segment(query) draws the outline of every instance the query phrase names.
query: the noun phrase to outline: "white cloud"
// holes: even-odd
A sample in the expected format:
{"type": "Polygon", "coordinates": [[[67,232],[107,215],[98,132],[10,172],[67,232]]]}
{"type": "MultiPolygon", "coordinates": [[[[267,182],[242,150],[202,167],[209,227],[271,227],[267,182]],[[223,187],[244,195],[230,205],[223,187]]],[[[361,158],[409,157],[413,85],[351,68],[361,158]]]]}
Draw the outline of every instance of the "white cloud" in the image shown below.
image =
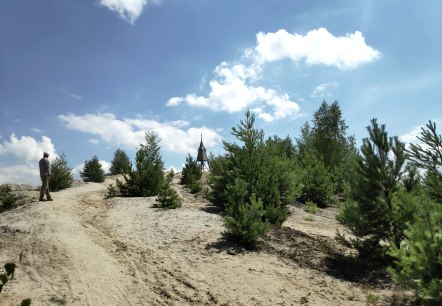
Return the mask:
{"type": "Polygon", "coordinates": [[[95,144],[99,144],[100,143],[99,139],[93,138],[92,138],[88,140],[90,143],[95,144]]]}
{"type": "Polygon", "coordinates": [[[32,162],[37,161],[42,158],[44,152],[49,153],[52,159],[56,157],[55,148],[51,141],[50,137],[42,136],[41,141],[36,141],[33,137],[27,136],[22,136],[21,138],[17,138],[15,134],[11,134],[9,141],[5,141],[2,143],[0,143],[0,156],[5,155],[11,155],[20,161],[27,162],[32,162]]]}
{"type": "Polygon", "coordinates": [[[40,184],[39,172],[38,165],[37,161],[35,165],[23,164],[8,166],[0,166],[0,184],[30,184],[35,186],[40,184]]]}
{"type": "Polygon", "coordinates": [[[267,89],[261,86],[255,86],[249,83],[258,77],[259,69],[253,66],[248,67],[242,64],[231,64],[223,62],[214,70],[215,78],[208,83],[211,89],[208,97],[198,96],[194,94],[190,94],[184,97],[173,97],[167,102],[166,106],[175,106],[182,103],[186,103],[192,106],[209,108],[215,111],[225,111],[231,113],[240,112],[256,104],[261,104],[259,117],[266,121],[271,121],[283,118],[294,118],[299,111],[299,107],[297,103],[290,100],[289,95],[279,93],[272,89],[267,89]]]}
{"type": "Polygon", "coordinates": [[[0,156],[11,156],[14,160],[7,166],[0,165],[0,184],[7,183],[24,183],[39,184],[39,177],[38,162],[43,156],[43,152],[49,152],[51,161],[57,157],[54,145],[49,137],[42,136],[41,141],[39,141],[29,136],[22,136],[21,138],[17,138],[15,134],[11,134],[10,138],[0,143],[0,156]]]}
{"type": "Polygon", "coordinates": [[[328,91],[331,89],[337,88],[339,85],[339,83],[337,82],[327,82],[319,85],[314,88],[312,93],[310,96],[310,97],[315,98],[319,97],[321,98],[330,97],[333,95],[328,91]]]}
{"type": "Polygon", "coordinates": [[[411,130],[411,131],[405,134],[400,136],[399,139],[401,141],[408,144],[409,143],[417,143],[421,142],[416,138],[421,134],[421,128],[425,127],[423,126],[425,125],[420,125],[415,127],[411,130]]]}
{"type": "Polygon", "coordinates": [[[42,130],[37,128],[32,128],[31,130],[34,132],[38,133],[42,133],[42,130]]]}
{"type": "Polygon", "coordinates": [[[330,66],[334,66],[340,69],[353,69],[362,64],[371,62],[380,56],[379,52],[366,44],[365,39],[361,32],[357,31],[351,34],[337,37],[328,32],[326,28],[320,28],[308,32],[306,35],[290,34],[286,30],[282,29],[274,33],[263,33],[261,32],[257,34],[257,45],[255,49],[256,60],[261,63],[270,62],[285,59],[289,59],[295,62],[305,61],[309,65],[315,65],[320,64],[330,66]]]}
{"type": "Polygon", "coordinates": [[[132,24],[134,24],[137,19],[142,13],[145,7],[149,4],[158,4],[161,2],[158,0],[100,0],[100,4],[108,8],[113,11],[117,12],[120,16],[122,18],[132,24]]]}
{"type": "Polygon", "coordinates": [[[76,100],[80,100],[83,98],[81,96],[70,93],[68,95],[74,99],[76,100]]]}
{"type": "Polygon", "coordinates": [[[161,139],[160,146],[167,151],[179,153],[190,153],[197,150],[199,143],[201,134],[203,134],[205,146],[210,147],[214,146],[221,142],[222,138],[216,131],[206,127],[182,129],[183,124],[187,126],[187,122],[181,121],[174,121],[171,123],[162,123],[154,120],[139,118],[131,119],[133,118],[117,119],[114,114],[107,113],[102,114],[86,114],[82,116],[72,115],[61,115],[57,117],[71,129],[94,135],[101,141],[120,147],[134,149],[138,147],[140,143],[144,143],[145,131],[151,130],[158,134],[161,139]]]}
{"type": "MultiPolygon", "coordinates": [[[[194,93],[181,97],[173,97],[168,100],[166,106],[176,106],[184,103],[196,107],[208,108],[215,111],[224,111],[231,113],[243,111],[247,108],[251,108],[257,113],[258,117],[268,122],[284,118],[291,119],[298,117],[300,110],[298,104],[285,93],[281,93],[271,88],[256,85],[262,76],[263,66],[267,63],[279,60],[290,59],[295,62],[304,61],[309,65],[324,65],[333,66],[342,69],[353,69],[364,63],[370,62],[379,57],[379,52],[366,44],[364,38],[359,31],[345,36],[335,37],[322,27],[308,32],[305,36],[297,34],[291,34],[284,30],[266,34],[261,32],[257,34],[257,44],[255,48],[245,50],[240,62],[236,63],[223,62],[214,69],[212,80],[208,82],[210,90],[207,96],[200,96],[194,93]]],[[[312,95],[326,94],[326,88],[337,87],[338,83],[328,83],[317,87],[312,95]]]]}

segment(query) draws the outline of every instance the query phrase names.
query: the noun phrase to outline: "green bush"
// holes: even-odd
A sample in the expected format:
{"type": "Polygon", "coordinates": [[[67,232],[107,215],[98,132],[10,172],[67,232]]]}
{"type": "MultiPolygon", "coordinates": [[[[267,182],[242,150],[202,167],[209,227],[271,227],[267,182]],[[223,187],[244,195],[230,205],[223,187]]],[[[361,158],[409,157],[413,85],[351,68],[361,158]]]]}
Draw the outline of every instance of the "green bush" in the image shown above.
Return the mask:
{"type": "Polygon", "coordinates": [[[299,199],[303,202],[312,201],[322,208],[325,208],[328,204],[333,193],[333,183],[328,170],[320,158],[311,153],[306,152],[301,157],[300,161],[302,172],[301,176],[302,192],[299,199]]]}
{"type": "Polygon", "coordinates": [[[146,144],[141,144],[136,154],[136,168],[130,170],[127,174],[123,174],[124,182],[117,180],[117,186],[120,190],[120,192],[123,196],[138,197],[145,197],[157,195],[163,183],[163,162],[160,153],[159,138],[153,131],[147,131],[145,135],[146,144]]]}
{"type": "Polygon", "coordinates": [[[173,171],[170,171],[166,177],[165,177],[160,189],[158,195],[156,199],[157,205],[156,203],[155,207],[170,209],[174,209],[182,206],[182,201],[178,194],[170,185],[174,175],[173,171]]]}
{"type": "Polygon", "coordinates": [[[191,190],[191,193],[196,193],[200,192],[202,188],[200,182],[202,175],[201,167],[199,166],[197,161],[193,159],[191,155],[189,153],[182,171],[181,182],[181,183],[191,190]]]}
{"type": "Polygon", "coordinates": [[[3,207],[1,208],[7,209],[11,207],[15,204],[17,199],[15,195],[13,194],[10,186],[8,185],[1,185],[0,188],[0,203],[1,203],[3,207]]]}
{"type": "Polygon", "coordinates": [[[260,237],[269,231],[269,226],[264,222],[262,220],[265,213],[261,199],[257,200],[254,194],[249,198],[249,202],[246,201],[245,197],[247,193],[247,184],[244,180],[236,179],[234,185],[229,185],[228,188],[229,198],[228,205],[224,219],[224,225],[226,229],[225,235],[234,240],[247,246],[254,246],[260,237]]]}
{"type": "Polygon", "coordinates": [[[107,191],[106,198],[112,198],[117,196],[117,190],[113,184],[109,184],[108,188],[107,186],[107,191]]]}
{"type": "Polygon", "coordinates": [[[442,304],[442,204],[431,201],[429,197],[424,195],[419,198],[418,211],[413,222],[408,227],[405,231],[405,237],[401,242],[399,246],[391,243],[389,254],[394,257],[395,261],[393,266],[389,270],[395,282],[403,287],[407,289],[413,289],[421,299],[429,299],[434,301],[434,304],[442,304]]]}
{"type": "Polygon", "coordinates": [[[83,166],[83,171],[80,172],[80,175],[85,182],[100,182],[98,183],[104,182],[105,178],[105,174],[99,161],[97,156],[92,156],[94,157],[90,160],[85,161],[84,168],[83,166]]]}
{"type": "Polygon", "coordinates": [[[316,214],[319,210],[318,206],[316,205],[317,204],[311,201],[307,201],[305,204],[305,206],[304,210],[309,213],[312,214],[316,214]]]}
{"type": "Polygon", "coordinates": [[[51,176],[49,182],[49,187],[50,191],[57,191],[71,187],[74,180],[71,167],[69,168],[67,163],[66,156],[63,152],[61,155],[54,160],[51,164],[51,176]]]}
{"type": "Polygon", "coordinates": [[[130,171],[131,165],[129,158],[125,151],[121,149],[117,149],[114,153],[114,156],[111,162],[111,164],[109,172],[111,175],[115,175],[120,174],[127,173],[130,171]]]}

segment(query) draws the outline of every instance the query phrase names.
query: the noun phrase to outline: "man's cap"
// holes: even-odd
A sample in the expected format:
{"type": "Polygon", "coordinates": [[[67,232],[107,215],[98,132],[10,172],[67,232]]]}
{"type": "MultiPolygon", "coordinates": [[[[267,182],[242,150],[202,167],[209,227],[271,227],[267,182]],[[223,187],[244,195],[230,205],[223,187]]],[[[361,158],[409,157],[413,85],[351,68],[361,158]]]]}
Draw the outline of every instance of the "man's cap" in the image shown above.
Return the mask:
{"type": "Polygon", "coordinates": [[[49,155],[49,153],[45,152],[44,152],[43,156],[46,157],[50,156],[49,155]]]}

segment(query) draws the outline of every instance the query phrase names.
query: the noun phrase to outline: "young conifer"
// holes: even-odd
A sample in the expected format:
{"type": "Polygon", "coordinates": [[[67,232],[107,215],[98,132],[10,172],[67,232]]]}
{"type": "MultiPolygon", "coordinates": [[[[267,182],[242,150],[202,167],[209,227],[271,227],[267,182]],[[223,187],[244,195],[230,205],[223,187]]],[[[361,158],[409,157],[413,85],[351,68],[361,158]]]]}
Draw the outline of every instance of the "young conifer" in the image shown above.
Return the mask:
{"type": "Polygon", "coordinates": [[[68,167],[66,156],[63,152],[61,155],[54,160],[51,164],[51,177],[49,181],[49,187],[50,191],[56,191],[71,187],[74,180],[73,178],[72,169],[68,167]]]}
{"type": "Polygon", "coordinates": [[[105,179],[105,174],[101,164],[97,156],[92,156],[94,157],[90,160],[86,160],[83,169],[84,170],[80,172],[80,175],[85,182],[103,182],[105,179]]]}
{"type": "Polygon", "coordinates": [[[191,190],[192,193],[196,193],[200,191],[201,189],[200,180],[202,176],[202,173],[201,168],[196,160],[195,161],[189,153],[185,164],[185,165],[182,170],[181,183],[191,190]]]}
{"type": "Polygon", "coordinates": [[[395,137],[388,137],[384,124],[380,126],[374,118],[368,128],[369,138],[364,138],[358,163],[358,170],[352,190],[352,198],[343,205],[337,219],[351,231],[355,238],[347,239],[338,233],[338,238],[343,242],[357,249],[361,257],[382,257],[386,251],[385,243],[391,239],[400,235],[396,233],[398,227],[395,221],[394,214],[393,193],[397,190],[402,173],[402,167],[405,160],[404,144],[395,137]]]}
{"type": "Polygon", "coordinates": [[[128,156],[125,151],[121,149],[117,149],[114,153],[114,156],[112,162],[111,160],[110,174],[113,175],[128,173],[130,169],[130,161],[128,156]]]}
{"type": "Polygon", "coordinates": [[[124,179],[124,183],[118,180],[117,181],[117,186],[123,196],[129,196],[133,197],[140,196],[145,197],[157,195],[163,182],[163,162],[160,154],[159,137],[152,131],[145,132],[145,144],[141,144],[136,154],[136,161],[135,159],[136,168],[130,170],[127,174],[123,174],[124,179]]]}

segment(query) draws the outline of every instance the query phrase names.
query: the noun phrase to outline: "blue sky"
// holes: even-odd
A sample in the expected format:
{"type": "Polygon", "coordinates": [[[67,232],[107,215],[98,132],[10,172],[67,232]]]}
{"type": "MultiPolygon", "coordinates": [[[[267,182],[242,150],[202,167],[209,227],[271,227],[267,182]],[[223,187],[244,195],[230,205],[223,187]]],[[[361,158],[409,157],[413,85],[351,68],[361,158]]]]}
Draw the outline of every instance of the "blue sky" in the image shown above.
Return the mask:
{"type": "Polygon", "coordinates": [[[0,3],[0,183],[39,183],[37,162],[46,150],[53,158],[65,152],[70,167],[79,169],[85,161],[97,155],[106,168],[117,148],[123,148],[132,159],[147,130],[153,130],[161,136],[162,154],[166,167],[182,168],[188,152],[195,156],[202,132],[206,148],[215,154],[223,153],[222,139],[231,140],[230,130],[243,118],[246,109],[251,109],[257,117],[256,126],[264,129],[267,135],[298,137],[302,125],[309,120],[322,101],[339,101],[349,131],[358,141],[367,136],[366,127],[373,117],[386,124],[390,135],[396,135],[406,142],[413,141],[421,126],[431,119],[442,125],[442,1],[386,1],[200,0],[35,0],[5,0],[0,3]]]}

